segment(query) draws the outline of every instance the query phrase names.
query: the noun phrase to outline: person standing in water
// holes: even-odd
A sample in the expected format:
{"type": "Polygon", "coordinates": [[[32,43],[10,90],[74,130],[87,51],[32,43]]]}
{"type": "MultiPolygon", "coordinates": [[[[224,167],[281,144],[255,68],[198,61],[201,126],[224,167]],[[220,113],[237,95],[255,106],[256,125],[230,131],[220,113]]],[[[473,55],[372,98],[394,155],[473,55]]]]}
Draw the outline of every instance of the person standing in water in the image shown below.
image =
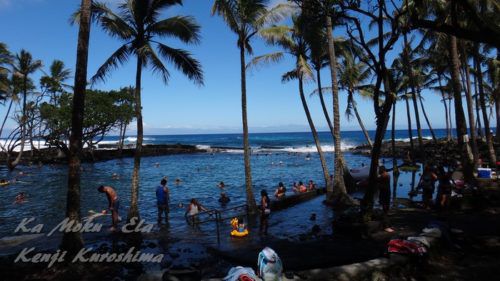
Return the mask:
{"type": "Polygon", "coordinates": [[[167,181],[164,177],[160,182],[160,186],[157,187],[156,192],[157,203],[158,213],[158,224],[161,224],[163,212],[165,215],[165,223],[168,223],[169,203],[169,190],[167,186],[167,181]]]}
{"type": "Polygon", "coordinates": [[[266,190],[262,190],[261,193],[260,209],[261,213],[260,219],[261,219],[260,227],[259,231],[261,235],[262,234],[267,235],[268,225],[268,221],[271,210],[270,207],[270,200],[269,198],[266,190]]]}
{"type": "Polygon", "coordinates": [[[378,183],[379,195],[379,203],[382,207],[384,215],[383,221],[384,227],[385,232],[393,232],[394,230],[389,227],[388,218],[387,218],[390,206],[390,198],[391,194],[390,189],[390,176],[386,170],[385,166],[380,166],[379,169],[378,183]]]}
{"type": "MultiPolygon", "coordinates": [[[[118,223],[119,217],[118,213],[119,205],[119,200],[116,192],[112,187],[108,186],[102,186],[102,185],[98,188],[98,192],[105,193],[108,200],[109,205],[108,206],[109,211],[111,211],[112,221],[112,226],[111,231],[115,231],[118,223]]],[[[103,213],[105,214],[108,212],[105,210],[103,210],[103,213]]]]}

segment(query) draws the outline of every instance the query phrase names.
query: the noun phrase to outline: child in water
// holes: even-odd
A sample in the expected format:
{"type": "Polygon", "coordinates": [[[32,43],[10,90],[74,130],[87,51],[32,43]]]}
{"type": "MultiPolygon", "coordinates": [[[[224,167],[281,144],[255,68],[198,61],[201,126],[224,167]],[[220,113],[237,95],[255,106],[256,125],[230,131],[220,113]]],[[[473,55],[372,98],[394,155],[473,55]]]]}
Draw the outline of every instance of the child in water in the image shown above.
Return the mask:
{"type": "Polygon", "coordinates": [[[238,229],[237,227],[238,232],[244,232],[246,229],[245,224],[243,220],[244,219],[242,219],[238,221],[238,229]]]}

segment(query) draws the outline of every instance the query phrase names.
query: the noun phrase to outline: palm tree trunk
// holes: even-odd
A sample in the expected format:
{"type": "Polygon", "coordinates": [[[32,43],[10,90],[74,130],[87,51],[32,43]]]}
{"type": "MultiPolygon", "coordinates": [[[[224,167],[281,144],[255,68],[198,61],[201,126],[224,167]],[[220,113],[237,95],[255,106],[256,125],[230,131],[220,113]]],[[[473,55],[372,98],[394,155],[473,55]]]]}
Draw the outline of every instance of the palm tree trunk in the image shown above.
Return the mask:
{"type": "Polygon", "coordinates": [[[419,150],[418,154],[421,154],[423,151],[423,145],[422,132],[417,102],[416,91],[416,85],[413,73],[413,68],[412,70],[408,50],[410,46],[408,42],[406,32],[403,36],[405,46],[403,52],[404,57],[406,62],[405,61],[405,66],[409,79],[412,97],[413,105],[417,129],[418,139],[419,150]]]}
{"type": "Polygon", "coordinates": [[[246,74],[245,51],[244,44],[241,42],[240,49],[241,77],[241,90],[242,94],[241,99],[242,113],[243,135],[244,162],[245,172],[245,176],[246,196],[248,209],[250,213],[257,213],[257,207],[254,196],[253,192],[252,183],[252,178],[250,162],[250,151],[249,138],[247,116],[247,108],[246,85],[246,74]]]}
{"type": "Polygon", "coordinates": [[[122,157],[122,155],[124,144],[126,131],[127,127],[127,123],[125,122],[124,122],[121,127],[120,141],[119,152],[119,156],[122,157]]]}
{"type": "Polygon", "coordinates": [[[331,17],[327,14],[326,21],[329,59],[332,84],[333,106],[333,116],[335,157],[334,178],[333,188],[334,188],[336,195],[340,197],[334,199],[339,199],[347,194],[346,188],[343,175],[344,171],[344,163],[341,145],[340,126],[340,119],[338,97],[337,69],[335,49],[333,37],[333,27],[331,17]]]}
{"type": "Polygon", "coordinates": [[[334,131],[332,122],[330,119],[330,117],[324,99],[322,88],[321,79],[320,69],[318,68],[316,68],[318,92],[322,109],[324,115],[332,136],[332,140],[334,137],[334,131]]]}
{"type": "Polygon", "coordinates": [[[457,40],[455,36],[449,36],[450,66],[452,80],[454,99],[455,111],[456,127],[458,143],[458,147],[462,157],[464,177],[466,182],[472,182],[473,178],[473,163],[471,163],[472,159],[470,160],[467,145],[467,131],[465,115],[463,110],[461,92],[462,92],[460,80],[460,63],[457,45],[457,40]]]}
{"type": "Polygon", "coordinates": [[[452,97],[449,97],[448,100],[448,113],[450,120],[449,118],[450,128],[450,133],[452,140],[453,138],[453,130],[454,126],[453,126],[452,109],[452,97]]]}
{"type": "Polygon", "coordinates": [[[498,93],[495,97],[496,118],[496,123],[497,121],[496,128],[496,139],[497,143],[500,143],[500,93],[498,93]]]}
{"type": "Polygon", "coordinates": [[[394,178],[397,174],[399,174],[396,155],[395,135],[395,128],[396,108],[396,101],[394,101],[393,106],[392,112],[393,112],[392,120],[391,137],[392,152],[393,168],[393,174],[394,178]]]}
{"type": "Polygon", "coordinates": [[[462,59],[463,67],[465,70],[465,74],[466,86],[465,90],[467,110],[469,122],[469,129],[471,138],[470,140],[473,156],[473,165],[476,166],[478,162],[479,152],[477,144],[476,133],[477,133],[476,129],[476,125],[474,113],[474,103],[472,97],[471,89],[470,76],[469,66],[467,62],[466,55],[467,55],[464,48],[462,42],[462,59]]]}
{"type": "MultiPolygon", "coordinates": [[[[87,78],[88,51],[90,32],[91,0],[81,0],[81,11],[78,38],[77,55],[72,116],[72,125],[70,139],[70,150],[68,164],[68,186],[66,208],[66,217],[71,221],[76,222],[80,222],[80,155],[82,148],[83,123],[85,94],[87,78]]],[[[64,232],[61,247],[66,250],[72,255],[76,254],[83,246],[83,240],[80,232],[64,232]]]]}
{"type": "Polygon", "coordinates": [[[310,127],[320,159],[324,177],[325,183],[327,187],[331,186],[332,185],[328,184],[330,181],[329,176],[330,178],[329,173],[324,154],[322,150],[318,134],[314,125],[305,97],[303,89],[303,84],[302,77],[299,77],[299,92],[304,111],[306,115],[308,123],[310,127]]]}
{"type": "Polygon", "coordinates": [[[445,97],[445,95],[441,82],[441,74],[438,74],[438,81],[441,95],[443,104],[444,105],[445,113],[446,124],[447,140],[448,142],[451,141],[452,137],[451,136],[451,120],[450,122],[451,116],[450,117],[449,114],[445,97]]]}
{"type": "Polygon", "coordinates": [[[432,138],[435,144],[436,142],[437,144],[437,139],[436,137],[433,129],[426,113],[424,105],[422,99],[420,89],[419,90],[418,97],[419,101],[422,111],[425,120],[431,133],[432,138]]]}
{"type": "Polygon", "coordinates": [[[15,159],[12,161],[6,161],[9,163],[7,163],[9,170],[13,170],[20,162],[21,161],[25,146],[26,138],[26,128],[27,118],[26,114],[27,94],[27,74],[24,74],[23,81],[23,105],[22,112],[21,125],[20,123],[21,129],[21,145],[20,150],[17,155],[15,159]]]}
{"type": "Polygon", "coordinates": [[[483,135],[482,125],[480,111],[481,111],[479,99],[478,86],[478,82],[477,75],[478,74],[474,75],[474,97],[473,95],[474,101],[476,114],[475,118],[477,123],[477,131],[478,137],[482,140],[484,140],[483,135]]]}
{"type": "Polygon", "coordinates": [[[476,68],[477,82],[479,93],[479,98],[484,124],[485,133],[487,146],[488,146],[488,158],[490,163],[490,167],[496,167],[496,154],[493,142],[493,138],[490,127],[489,120],[486,108],[486,102],[483,84],[483,79],[481,66],[479,56],[479,46],[476,42],[475,46],[474,59],[476,68]]]}
{"type": "Polygon", "coordinates": [[[135,151],[134,156],[134,165],[132,177],[131,194],[131,200],[130,207],[127,218],[129,222],[133,218],[139,218],[140,216],[138,206],[139,189],[140,181],[140,168],[142,151],[143,137],[143,121],[142,116],[141,93],[141,87],[142,63],[142,59],[139,55],[137,58],[136,74],[135,97],[135,111],[137,122],[137,135],[135,151]]]}
{"type": "Polygon", "coordinates": [[[1,139],[1,135],[2,135],[5,124],[9,116],[13,103],[14,102],[12,98],[11,99],[11,100],[9,104],[8,111],[7,109],[6,115],[4,119],[0,128],[0,137],[1,139]]]}
{"type": "Polygon", "coordinates": [[[354,100],[354,95],[352,104],[355,115],[360,126],[364,135],[366,140],[371,148],[373,148],[373,144],[371,139],[367,131],[361,118],[357,109],[356,103],[354,100]]]}
{"type": "Polygon", "coordinates": [[[407,94],[405,88],[405,100],[407,116],[408,128],[408,133],[410,141],[411,157],[412,162],[414,165],[414,147],[413,136],[411,119],[410,108],[407,94]]]}

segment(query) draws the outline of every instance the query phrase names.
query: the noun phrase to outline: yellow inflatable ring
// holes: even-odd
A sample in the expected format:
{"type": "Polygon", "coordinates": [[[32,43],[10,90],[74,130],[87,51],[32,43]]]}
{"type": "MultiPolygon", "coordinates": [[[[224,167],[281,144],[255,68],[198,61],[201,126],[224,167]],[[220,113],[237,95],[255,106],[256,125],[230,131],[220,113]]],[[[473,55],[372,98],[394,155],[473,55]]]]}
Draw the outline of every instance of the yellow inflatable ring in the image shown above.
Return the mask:
{"type": "Polygon", "coordinates": [[[10,184],[10,182],[2,182],[4,183],[0,183],[0,186],[6,186],[10,184]]]}
{"type": "Polygon", "coordinates": [[[231,236],[238,237],[244,237],[248,235],[249,233],[247,229],[246,229],[242,232],[240,232],[236,230],[232,230],[230,234],[231,236]]]}

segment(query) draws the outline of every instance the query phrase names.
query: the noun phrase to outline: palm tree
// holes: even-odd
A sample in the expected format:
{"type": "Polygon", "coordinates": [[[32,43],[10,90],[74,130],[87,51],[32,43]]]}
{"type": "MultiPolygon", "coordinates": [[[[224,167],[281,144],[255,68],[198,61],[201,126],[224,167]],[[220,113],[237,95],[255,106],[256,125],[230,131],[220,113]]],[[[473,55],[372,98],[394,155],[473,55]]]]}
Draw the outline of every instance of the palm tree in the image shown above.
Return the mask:
{"type": "Polygon", "coordinates": [[[237,36],[237,43],[240,53],[241,91],[242,122],[243,128],[244,168],[245,166],[245,180],[247,204],[250,212],[255,214],[257,207],[252,188],[252,179],[250,161],[250,148],[248,134],[247,107],[246,74],[246,62],[245,58],[246,54],[253,55],[253,49],[250,43],[252,38],[268,23],[279,21],[285,13],[288,6],[283,4],[277,6],[271,9],[267,9],[268,0],[215,0],[212,9],[212,15],[216,14],[222,17],[228,26],[237,36]]]}
{"type": "Polygon", "coordinates": [[[28,91],[32,82],[29,76],[34,73],[42,67],[42,62],[39,60],[33,60],[32,55],[27,51],[23,49],[20,53],[16,54],[13,66],[14,75],[19,76],[22,82],[22,98],[23,102],[22,107],[22,116],[20,120],[21,132],[21,147],[19,152],[16,158],[12,161],[9,160],[7,164],[10,170],[14,169],[19,163],[22,157],[24,149],[26,138],[26,125],[28,121],[27,118],[27,99],[28,91]]]}
{"type": "Polygon", "coordinates": [[[459,54],[461,59],[461,65],[463,70],[462,75],[462,80],[465,85],[464,87],[465,91],[467,111],[468,115],[469,123],[469,133],[471,137],[470,141],[472,149],[474,166],[478,164],[479,153],[476,136],[477,133],[476,128],[476,122],[474,112],[474,103],[472,95],[472,91],[470,77],[470,68],[468,62],[468,58],[466,50],[465,43],[461,39],[458,43],[460,48],[459,54]]]}
{"type": "Polygon", "coordinates": [[[374,147],[372,141],[366,129],[357,109],[357,105],[353,94],[357,92],[361,97],[372,98],[372,94],[364,90],[365,86],[361,85],[361,83],[370,77],[371,73],[365,63],[360,61],[356,62],[353,54],[346,53],[341,56],[343,56],[339,70],[339,85],[348,92],[346,115],[348,119],[353,115],[352,112],[353,111],[362,130],[366,140],[370,147],[374,147]]]}
{"type": "Polygon", "coordinates": [[[423,145],[422,132],[420,120],[419,111],[417,103],[417,96],[416,89],[417,87],[415,79],[414,71],[412,65],[411,66],[412,58],[411,46],[408,40],[405,32],[403,35],[404,40],[403,53],[403,65],[405,68],[406,76],[408,76],[409,83],[411,91],[411,94],[413,105],[417,130],[419,150],[418,154],[421,155],[423,152],[423,145]]]}
{"type": "Polygon", "coordinates": [[[136,56],[135,103],[135,111],[137,123],[137,136],[131,190],[131,203],[128,215],[128,220],[139,217],[138,203],[139,189],[139,174],[143,137],[143,127],[141,97],[141,86],[142,70],[149,65],[154,72],[160,75],[164,83],[167,83],[170,77],[170,72],[163,63],[162,59],[170,62],[192,81],[199,85],[203,85],[203,73],[199,62],[193,58],[189,52],[162,44],[159,39],[173,37],[187,44],[195,44],[199,42],[199,27],[193,18],[188,16],[174,16],[159,20],[160,13],[164,10],[173,6],[182,4],[182,0],[128,0],[119,5],[119,14],[115,13],[104,5],[100,5],[99,9],[101,14],[99,19],[101,27],[111,36],[119,39],[124,42],[102,65],[92,79],[93,83],[98,80],[104,81],[107,75],[114,69],[123,64],[132,56],[136,56]]]}
{"type": "Polygon", "coordinates": [[[317,132],[305,98],[303,84],[305,80],[311,81],[315,80],[311,65],[308,62],[308,57],[309,47],[303,35],[303,19],[299,16],[292,16],[293,27],[281,26],[275,26],[261,30],[260,35],[266,39],[269,44],[281,47],[284,51],[280,51],[255,57],[251,62],[249,66],[273,62],[279,62],[288,54],[294,57],[295,61],[294,68],[286,73],[282,77],[282,82],[287,82],[293,80],[298,80],[299,92],[304,111],[310,127],[320,159],[326,185],[330,182],[328,169],[317,132]]]}
{"type": "Polygon", "coordinates": [[[66,88],[69,88],[69,85],[63,83],[70,78],[71,74],[71,70],[66,68],[64,62],[59,60],[55,60],[51,63],[49,74],[44,75],[40,79],[40,83],[43,88],[50,94],[50,99],[53,104],[57,103],[57,95],[64,92],[66,88]]]}
{"type": "Polygon", "coordinates": [[[467,152],[467,144],[465,139],[463,138],[467,136],[467,130],[465,117],[462,105],[462,101],[461,92],[462,90],[460,82],[460,62],[458,53],[457,40],[455,36],[449,36],[450,64],[454,97],[455,113],[457,131],[458,145],[460,150],[462,154],[462,159],[464,163],[464,177],[467,182],[471,182],[473,177],[472,172],[473,166],[467,152]]]}
{"type": "Polygon", "coordinates": [[[486,138],[486,142],[488,147],[488,157],[490,165],[496,165],[496,154],[495,149],[493,143],[493,137],[491,133],[489,120],[488,115],[486,109],[486,97],[483,84],[483,76],[482,69],[481,65],[482,61],[479,54],[479,44],[475,42],[473,50],[473,54],[475,66],[475,70],[476,78],[478,89],[480,106],[481,108],[484,125],[484,129],[486,138]]]}
{"type": "Polygon", "coordinates": [[[8,93],[9,85],[8,79],[8,75],[10,71],[10,66],[12,62],[12,56],[10,52],[9,52],[6,44],[0,42],[0,100],[5,100],[8,93]]]}
{"type": "MultiPolygon", "coordinates": [[[[79,26],[76,67],[74,85],[74,89],[70,143],[68,166],[68,187],[66,205],[66,218],[73,222],[80,222],[80,155],[82,148],[83,123],[85,94],[87,79],[88,50],[90,33],[91,9],[92,0],[82,0],[80,9],[79,26]]],[[[66,250],[71,254],[77,253],[83,247],[83,240],[80,232],[64,232],[61,247],[66,250]]],[[[58,75],[60,81],[66,75],[58,75]]],[[[65,71],[57,71],[57,73],[61,74],[65,71]]],[[[64,69],[64,65],[59,69],[64,69]]]]}

